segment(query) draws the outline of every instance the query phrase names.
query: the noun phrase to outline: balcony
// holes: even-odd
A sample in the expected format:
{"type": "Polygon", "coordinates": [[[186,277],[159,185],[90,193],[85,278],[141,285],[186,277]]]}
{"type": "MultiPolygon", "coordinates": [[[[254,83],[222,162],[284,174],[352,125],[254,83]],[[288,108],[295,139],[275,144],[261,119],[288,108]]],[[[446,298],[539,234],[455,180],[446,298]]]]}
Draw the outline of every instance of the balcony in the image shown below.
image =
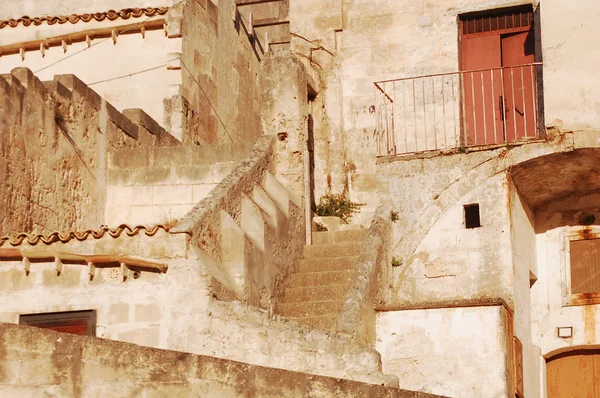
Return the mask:
{"type": "Polygon", "coordinates": [[[540,116],[540,88],[542,63],[533,63],[508,67],[474,70],[375,82],[377,124],[376,137],[378,156],[398,155],[436,150],[514,143],[541,138],[540,116]]]}

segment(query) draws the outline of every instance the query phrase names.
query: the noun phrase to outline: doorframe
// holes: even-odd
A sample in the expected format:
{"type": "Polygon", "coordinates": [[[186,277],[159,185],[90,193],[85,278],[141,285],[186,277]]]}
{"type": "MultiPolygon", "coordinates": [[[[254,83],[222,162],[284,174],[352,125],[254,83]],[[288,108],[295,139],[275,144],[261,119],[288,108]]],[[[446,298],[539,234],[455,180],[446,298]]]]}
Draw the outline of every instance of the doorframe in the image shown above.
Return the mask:
{"type": "MultiPolygon", "coordinates": [[[[521,27],[510,32],[497,30],[490,34],[500,34],[517,33],[532,30],[534,35],[534,57],[535,63],[543,64],[542,57],[541,39],[540,2],[536,5],[530,2],[523,2],[507,6],[503,6],[488,8],[482,8],[469,6],[458,9],[456,17],[457,43],[457,70],[461,72],[461,64],[463,57],[462,43],[463,37],[463,20],[465,17],[478,15],[507,13],[511,11],[520,9],[525,10],[529,9],[532,14],[531,25],[528,27],[521,27]]],[[[537,125],[535,127],[535,133],[538,138],[544,138],[546,135],[545,129],[544,108],[543,73],[543,66],[540,68],[535,68],[536,78],[536,103],[535,105],[537,125]]],[[[459,116],[460,126],[465,126],[464,114],[463,110],[465,105],[461,96],[459,99],[460,109],[459,116]]],[[[467,132],[462,132],[459,136],[459,146],[464,147],[468,146],[467,139],[467,132]]],[[[463,87],[462,74],[460,74],[459,86],[463,87]]]]}

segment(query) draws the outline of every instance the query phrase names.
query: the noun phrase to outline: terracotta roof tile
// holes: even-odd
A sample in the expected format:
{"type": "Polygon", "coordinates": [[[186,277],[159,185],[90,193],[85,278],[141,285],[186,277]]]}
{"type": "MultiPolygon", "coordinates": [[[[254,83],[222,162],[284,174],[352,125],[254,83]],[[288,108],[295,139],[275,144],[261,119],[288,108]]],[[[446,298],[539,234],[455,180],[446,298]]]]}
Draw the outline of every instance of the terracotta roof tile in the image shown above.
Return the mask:
{"type": "Polygon", "coordinates": [[[80,21],[89,22],[93,20],[100,21],[107,19],[111,21],[118,19],[140,18],[144,16],[151,17],[157,15],[165,15],[168,11],[170,7],[150,7],[146,8],[128,8],[117,11],[111,10],[105,12],[82,14],[74,14],[66,16],[50,16],[34,17],[24,16],[17,19],[0,20],[0,29],[8,26],[15,27],[20,24],[27,26],[33,25],[38,26],[45,22],[49,25],[70,23],[74,24],[80,21]]]}
{"type": "Polygon", "coordinates": [[[22,233],[12,236],[0,236],[0,247],[6,244],[14,246],[18,246],[24,243],[31,245],[37,245],[38,243],[51,244],[57,242],[65,243],[75,239],[82,241],[86,240],[90,236],[95,239],[101,239],[107,232],[111,238],[118,238],[124,231],[126,235],[131,237],[143,232],[148,236],[153,236],[160,230],[169,231],[168,227],[161,225],[156,225],[152,227],[139,226],[131,227],[125,224],[123,224],[113,229],[107,227],[103,227],[97,230],[87,230],[79,232],[68,232],[64,234],[56,232],[46,235],[31,235],[26,233],[22,233]]]}

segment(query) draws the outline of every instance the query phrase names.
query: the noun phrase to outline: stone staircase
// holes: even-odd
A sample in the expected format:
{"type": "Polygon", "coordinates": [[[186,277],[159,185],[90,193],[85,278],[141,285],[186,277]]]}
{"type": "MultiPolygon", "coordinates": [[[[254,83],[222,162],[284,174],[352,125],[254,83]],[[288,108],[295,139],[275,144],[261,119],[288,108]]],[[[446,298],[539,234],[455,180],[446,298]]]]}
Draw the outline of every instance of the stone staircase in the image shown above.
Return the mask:
{"type": "Polygon", "coordinates": [[[320,329],[330,330],[334,328],[348,289],[357,276],[355,269],[360,251],[361,241],[368,229],[351,230],[330,232],[313,232],[313,244],[304,247],[303,257],[300,261],[297,272],[291,275],[291,279],[285,291],[285,296],[280,304],[277,312],[281,315],[320,329]]]}

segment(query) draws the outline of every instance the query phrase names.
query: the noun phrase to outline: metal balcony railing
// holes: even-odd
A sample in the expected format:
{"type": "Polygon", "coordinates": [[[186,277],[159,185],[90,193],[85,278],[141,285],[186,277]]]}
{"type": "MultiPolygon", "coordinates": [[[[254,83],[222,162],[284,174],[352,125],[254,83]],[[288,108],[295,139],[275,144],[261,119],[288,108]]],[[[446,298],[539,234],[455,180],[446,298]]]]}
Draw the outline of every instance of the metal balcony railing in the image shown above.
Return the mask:
{"type": "Polygon", "coordinates": [[[539,138],[539,112],[538,83],[541,79],[541,62],[523,65],[439,74],[375,82],[377,125],[376,135],[378,156],[401,154],[462,147],[498,144],[539,138]]]}

